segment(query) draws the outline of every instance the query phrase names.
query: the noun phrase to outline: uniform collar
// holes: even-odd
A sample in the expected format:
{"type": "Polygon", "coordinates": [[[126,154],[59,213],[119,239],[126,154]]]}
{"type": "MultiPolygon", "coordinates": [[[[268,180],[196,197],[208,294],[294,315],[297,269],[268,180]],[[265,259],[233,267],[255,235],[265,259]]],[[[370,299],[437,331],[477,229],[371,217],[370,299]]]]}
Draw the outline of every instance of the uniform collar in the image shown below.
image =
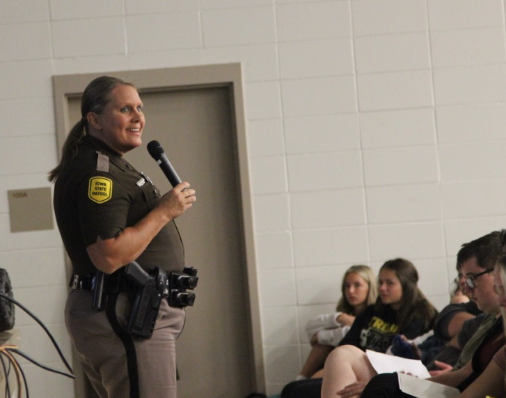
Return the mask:
{"type": "Polygon", "coordinates": [[[83,138],[83,142],[88,145],[98,152],[100,152],[109,157],[109,160],[112,162],[123,171],[127,168],[128,162],[119,154],[113,150],[102,141],[94,136],[88,134],[83,138]]]}

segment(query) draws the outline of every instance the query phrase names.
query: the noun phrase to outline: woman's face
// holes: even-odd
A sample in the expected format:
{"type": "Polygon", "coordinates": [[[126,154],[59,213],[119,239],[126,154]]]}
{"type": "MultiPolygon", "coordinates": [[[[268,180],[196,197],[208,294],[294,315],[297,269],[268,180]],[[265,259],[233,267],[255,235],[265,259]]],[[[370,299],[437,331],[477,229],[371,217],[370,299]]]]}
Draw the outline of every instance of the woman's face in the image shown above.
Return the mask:
{"type": "MultiPolygon", "coordinates": [[[[103,141],[112,149],[122,155],[142,144],[141,138],[145,120],[142,108],[142,103],[137,91],[134,87],[127,85],[120,85],[113,90],[110,95],[109,102],[101,114],[94,114],[93,120],[90,124],[95,131],[92,135],[103,141]]],[[[87,121],[91,122],[89,116],[87,121]]]]}
{"type": "Polygon", "coordinates": [[[369,285],[362,277],[357,274],[352,272],[347,275],[345,280],[344,293],[346,300],[352,307],[357,308],[366,303],[367,298],[369,290],[369,285]]]}
{"type": "Polygon", "coordinates": [[[384,269],[380,271],[378,278],[378,285],[379,295],[382,303],[386,305],[391,305],[395,309],[399,309],[402,304],[402,297],[403,295],[401,282],[397,277],[394,271],[388,269],[384,269]]]}

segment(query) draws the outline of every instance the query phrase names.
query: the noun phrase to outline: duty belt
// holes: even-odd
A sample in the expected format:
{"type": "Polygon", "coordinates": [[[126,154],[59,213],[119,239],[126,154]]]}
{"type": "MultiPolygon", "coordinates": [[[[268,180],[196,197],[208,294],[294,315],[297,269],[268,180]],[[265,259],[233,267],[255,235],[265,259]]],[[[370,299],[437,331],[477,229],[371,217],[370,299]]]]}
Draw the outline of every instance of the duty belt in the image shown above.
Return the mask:
{"type": "MultiPolygon", "coordinates": [[[[98,272],[84,275],[73,274],[70,280],[69,287],[75,290],[93,291],[93,308],[97,310],[105,309],[102,304],[105,299],[105,295],[120,292],[130,291],[135,284],[139,290],[153,277],[146,272],[137,263],[133,262],[132,263],[110,275],[106,275],[102,272],[98,272]]],[[[167,291],[157,293],[168,299],[168,302],[171,307],[183,308],[187,306],[193,306],[195,299],[195,294],[187,290],[193,290],[198,284],[197,269],[190,267],[184,267],[183,272],[178,272],[172,271],[169,275],[164,277],[167,284],[167,291]]],[[[160,269],[155,267],[154,274],[159,275],[160,271],[155,271],[160,269]]],[[[157,281],[155,285],[161,282],[157,281]]]]}

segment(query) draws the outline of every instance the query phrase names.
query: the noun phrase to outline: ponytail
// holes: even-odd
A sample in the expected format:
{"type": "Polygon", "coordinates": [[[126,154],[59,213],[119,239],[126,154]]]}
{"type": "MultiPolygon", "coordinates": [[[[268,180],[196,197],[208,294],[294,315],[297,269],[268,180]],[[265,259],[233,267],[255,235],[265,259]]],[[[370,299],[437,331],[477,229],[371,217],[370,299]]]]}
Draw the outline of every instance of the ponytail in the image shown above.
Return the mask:
{"type": "Polygon", "coordinates": [[[70,162],[74,158],[78,152],[78,146],[86,134],[86,122],[84,117],[77,122],[71,130],[67,137],[63,146],[62,152],[62,156],[60,164],[49,172],[48,179],[50,182],[54,182],[58,177],[62,171],[70,162]]]}

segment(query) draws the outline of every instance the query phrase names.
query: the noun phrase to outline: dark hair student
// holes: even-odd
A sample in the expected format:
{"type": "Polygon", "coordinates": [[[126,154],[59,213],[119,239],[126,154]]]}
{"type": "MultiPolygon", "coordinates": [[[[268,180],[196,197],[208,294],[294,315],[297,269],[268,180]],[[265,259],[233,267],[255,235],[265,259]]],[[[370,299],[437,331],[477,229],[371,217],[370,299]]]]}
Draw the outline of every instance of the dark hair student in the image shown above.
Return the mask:
{"type": "MultiPolygon", "coordinates": [[[[402,303],[398,310],[397,319],[397,323],[400,330],[404,330],[414,321],[422,321],[424,330],[430,330],[433,326],[437,311],[432,304],[430,304],[425,296],[418,286],[419,277],[418,272],[412,262],[402,258],[397,258],[384,263],[380,270],[388,270],[393,271],[400,282],[402,289],[402,303]]],[[[385,305],[379,299],[376,304],[378,309],[385,305]]]]}

